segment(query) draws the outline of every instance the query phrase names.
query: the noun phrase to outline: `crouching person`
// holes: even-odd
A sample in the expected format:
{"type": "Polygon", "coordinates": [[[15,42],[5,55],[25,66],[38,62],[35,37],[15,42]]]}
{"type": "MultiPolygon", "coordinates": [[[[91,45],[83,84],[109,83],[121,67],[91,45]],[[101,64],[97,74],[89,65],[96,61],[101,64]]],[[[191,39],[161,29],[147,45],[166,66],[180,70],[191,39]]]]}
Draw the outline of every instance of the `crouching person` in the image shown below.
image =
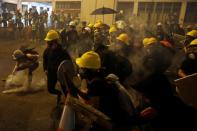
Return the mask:
{"type": "Polygon", "coordinates": [[[12,73],[12,75],[15,75],[17,71],[19,71],[23,70],[28,69],[28,81],[27,88],[30,88],[31,86],[33,74],[33,70],[34,71],[38,68],[39,64],[38,60],[39,56],[39,54],[35,51],[31,49],[26,49],[22,47],[22,48],[15,50],[13,54],[13,60],[17,61],[16,62],[16,64],[12,73]]]}

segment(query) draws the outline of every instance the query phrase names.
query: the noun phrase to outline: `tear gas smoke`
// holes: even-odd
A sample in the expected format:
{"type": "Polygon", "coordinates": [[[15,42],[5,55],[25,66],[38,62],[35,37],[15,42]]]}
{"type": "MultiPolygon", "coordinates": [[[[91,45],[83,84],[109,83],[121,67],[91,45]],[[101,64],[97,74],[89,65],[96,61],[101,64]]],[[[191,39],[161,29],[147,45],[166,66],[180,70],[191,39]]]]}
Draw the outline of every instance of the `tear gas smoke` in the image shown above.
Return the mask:
{"type": "Polygon", "coordinates": [[[43,75],[40,75],[40,71],[42,66],[39,66],[38,69],[33,72],[33,77],[32,82],[29,88],[28,85],[28,75],[27,70],[18,71],[15,75],[9,75],[6,81],[5,86],[5,91],[4,89],[3,93],[22,93],[31,92],[35,92],[39,91],[44,90],[44,89],[46,86],[46,78],[43,77],[43,75]]]}

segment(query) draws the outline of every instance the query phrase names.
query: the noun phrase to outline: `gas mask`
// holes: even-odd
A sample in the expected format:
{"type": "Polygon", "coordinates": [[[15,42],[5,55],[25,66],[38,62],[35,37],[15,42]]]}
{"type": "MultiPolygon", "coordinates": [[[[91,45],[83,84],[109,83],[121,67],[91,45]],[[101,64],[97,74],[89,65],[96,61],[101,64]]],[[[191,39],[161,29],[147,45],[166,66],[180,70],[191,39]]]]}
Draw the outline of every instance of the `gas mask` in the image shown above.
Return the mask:
{"type": "Polygon", "coordinates": [[[90,80],[95,77],[98,73],[100,71],[88,69],[82,68],[81,67],[78,71],[79,74],[81,79],[85,79],[90,80]]]}
{"type": "Polygon", "coordinates": [[[188,47],[186,50],[187,56],[188,58],[193,60],[196,59],[197,53],[197,47],[195,46],[191,46],[193,47],[188,47]]]}

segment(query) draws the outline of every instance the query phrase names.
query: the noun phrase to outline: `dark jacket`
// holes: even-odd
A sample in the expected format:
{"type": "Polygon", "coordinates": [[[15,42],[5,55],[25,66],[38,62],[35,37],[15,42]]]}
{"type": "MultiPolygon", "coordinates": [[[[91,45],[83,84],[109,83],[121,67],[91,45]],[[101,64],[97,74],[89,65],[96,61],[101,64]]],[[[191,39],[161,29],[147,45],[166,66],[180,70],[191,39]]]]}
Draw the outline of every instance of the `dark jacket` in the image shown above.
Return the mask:
{"type": "MultiPolygon", "coordinates": [[[[113,131],[118,130],[116,131],[120,130],[121,127],[125,127],[125,131],[126,131],[132,128],[130,127],[134,124],[133,121],[136,121],[136,117],[131,115],[131,113],[127,111],[123,105],[120,101],[121,97],[120,93],[117,87],[113,84],[109,84],[105,79],[101,78],[93,78],[88,84],[88,92],[87,94],[90,98],[94,96],[98,96],[99,97],[99,101],[98,110],[102,112],[111,118],[112,123],[114,124],[113,131]],[[127,126],[127,130],[126,129],[127,126]],[[132,118],[134,119],[131,119],[132,118]]],[[[99,127],[95,127],[93,128],[97,128],[99,127]]]]}
{"type": "Polygon", "coordinates": [[[61,47],[62,46],[58,44],[57,48],[53,50],[49,49],[51,48],[46,48],[43,55],[43,67],[45,72],[45,70],[50,71],[57,72],[58,67],[60,63],[64,60],[71,60],[70,56],[69,55],[66,50],[65,50],[61,47]]]}
{"type": "Polygon", "coordinates": [[[197,58],[193,59],[191,59],[187,57],[183,62],[181,66],[182,71],[183,70],[186,75],[190,75],[194,73],[197,73],[197,58]]]}
{"type": "Polygon", "coordinates": [[[196,110],[186,105],[176,96],[175,96],[170,83],[165,75],[161,74],[157,73],[159,74],[153,74],[151,75],[134,86],[133,86],[136,90],[140,92],[149,99],[151,104],[152,104],[152,107],[156,109],[157,113],[157,117],[151,122],[153,127],[155,131],[179,130],[185,129],[188,130],[195,128],[194,122],[194,120],[196,125],[196,122],[197,114],[196,110]]]}
{"type": "Polygon", "coordinates": [[[105,49],[106,50],[98,50],[100,51],[96,50],[96,51],[100,56],[101,58],[102,66],[104,69],[104,73],[106,76],[111,73],[112,73],[118,76],[120,80],[121,84],[130,74],[131,76],[132,70],[132,65],[129,60],[125,57],[119,55],[114,52],[110,51],[105,49]]]}
{"type": "Polygon", "coordinates": [[[74,30],[68,30],[66,33],[66,38],[68,45],[69,46],[77,43],[79,39],[78,32],[77,31],[73,29],[74,30]]]}

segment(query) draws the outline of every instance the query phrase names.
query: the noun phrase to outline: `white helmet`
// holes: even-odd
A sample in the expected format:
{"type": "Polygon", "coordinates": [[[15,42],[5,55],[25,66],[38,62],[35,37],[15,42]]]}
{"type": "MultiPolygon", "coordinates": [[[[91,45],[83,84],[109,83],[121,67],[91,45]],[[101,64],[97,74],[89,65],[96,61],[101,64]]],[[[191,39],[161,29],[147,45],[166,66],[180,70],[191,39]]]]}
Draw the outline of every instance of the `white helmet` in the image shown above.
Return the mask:
{"type": "Polygon", "coordinates": [[[162,26],[162,23],[160,22],[156,24],[158,25],[156,26],[162,26]]]}
{"type": "Polygon", "coordinates": [[[90,27],[85,27],[85,30],[89,32],[90,34],[91,32],[91,31],[90,27]]]}
{"type": "Polygon", "coordinates": [[[126,25],[126,23],[122,20],[120,20],[116,22],[117,28],[120,29],[124,29],[126,25]]]}
{"type": "Polygon", "coordinates": [[[69,24],[69,26],[76,26],[75,22],[73,21],[72,20],[69,24]]]}

